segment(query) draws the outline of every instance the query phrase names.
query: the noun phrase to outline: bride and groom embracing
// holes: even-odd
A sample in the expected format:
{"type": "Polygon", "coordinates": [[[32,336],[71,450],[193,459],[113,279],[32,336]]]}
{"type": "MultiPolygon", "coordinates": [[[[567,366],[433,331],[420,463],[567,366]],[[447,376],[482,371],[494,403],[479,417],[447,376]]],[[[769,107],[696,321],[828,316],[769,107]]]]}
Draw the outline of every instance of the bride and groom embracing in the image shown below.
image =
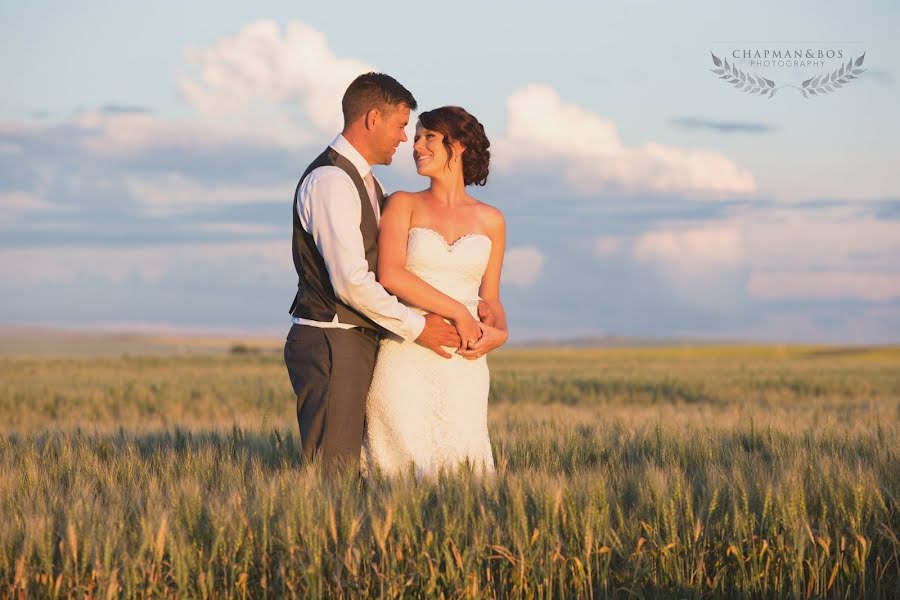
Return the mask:
{"type": "Polygon", "coordinates": [[[290,311],[293,323],[285,342],[284,358],[297,401],[302,450],[306,461],[319,460],[329,470],[339,467],[391,474],[404,473],[413,466],[417,474],[429,474],[467,462],[484,471],[494,470],[487,425],[489,375],[485,354],[505,343],[507,338],[506,317],[498,296],[505,241],[505,224],[502,212],[467,195],[466,185],[484,185],[488,176],[489,142],[480,123],[461,107],[447,106],[419,114],[413,149],[417,173],[430,179],[429,188],[418,192],[396,192],[387,200],[370,166],[390,164],[397,146],[408,139],[404,130],[417,104],[411,93],[391,76],[369,72],[354,79],[342,98],[344,130],[307,168],[297,185],[293,206],[293,257],[299,288],[290,311]]]}

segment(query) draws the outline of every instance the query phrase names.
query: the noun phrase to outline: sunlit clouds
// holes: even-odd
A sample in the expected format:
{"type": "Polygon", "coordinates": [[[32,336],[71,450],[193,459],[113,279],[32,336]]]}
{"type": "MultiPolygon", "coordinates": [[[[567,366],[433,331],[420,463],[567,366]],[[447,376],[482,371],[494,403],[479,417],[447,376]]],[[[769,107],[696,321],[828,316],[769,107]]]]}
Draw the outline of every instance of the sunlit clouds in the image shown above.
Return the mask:
{"type": "Polygon", "coordinates": [[[504,262],[503,283],[510,285],[525,288],[533,286],[539,279],[544,263],[544,256],[542,252],[533,246],[511,248],[507,250],[504,262]]]}
{"type": "Polygon", "coordinates": [[[551,86],[544,85],[529,85],[513,93],[507,100],[506,130],[498,142],[497,158],[500,166],[512,175],[523,168],[561,179],[560,183],[574,191],[585,194],[610,192],[695,193],[713,197],[752,193],[756,188],[753,176],[720,152],[691,150],[669,146],[650,141],[634,147],[627,147],[621,141],[615,123],[576,105],[565,103],[551,86]]]}
{"type": "MultiPolygon", "coordinates": [[[[224,37],[209,48],[191,48],[186,51],[187,62],[196,68],[197,75],[193,77],[187,69],[177,76],[178,89],[187,102],[204,118],[239,117],[261,122],[271,121],[274,116],[291,114],[291,108],[298,109],[295,130],[306,122],[325,135],[341,128],[340,100],[347,85],[359,74],[374,69],[371,65],[353,58],[336,56],[329,46],[325,34],[300,21],[289,21],[282,32],[278,24],[269,20],[260,20],[244,26],[236,35],[224,37]]],[[[300,139],[312,141],[308,134],[300,139]]]]}
{"type": "MultiPolygon", "coordinates": [[[[893,163],[878,155],[846,183],[864,180],[865,195],[827,198],[810,194],[834,178],[817,178],[775,157],[753,162],[762,144],[774,150],[792,130],[778,112],[745,115],[722,104],[697,104],[690,122],[669,113],[635,131],[634,118],[607,98],[574,94],[563,73],[543,72],[512,75],[498,94],[462,88],[439,102],[461,104],[482,119],[491,140],[491,169],[487,187],[471,189],[473,195],[503,210],[508,226],[502,288],[514,338],[536,331],[602,331],[633,335],[785,335],[799,339],[896,339],[900,332],[879,326],[900,321],[900,199],[873,193],[891,187],[893,163]],[[788,173],[800,173],[773,190],[769,183],[788,173]],[[725,131],[766,135],[722,135],[725,131]]],[[[323,31],[301,20],[256,20],[180,49],[164,85],[183,103],[177,112],[111,98],[58,115],[0,116],[0,308],[8,320],[109,322],[210,323],[272,328],[285,324],[296,281],[290,254],[291,201],[298,176],[341,127],[340,99],[347,84],[360,73],[375,69],[398,75],[395,64],[380,64],[381,55],[354,48],[339,31],[323,31]]],[[[391,167],[374,167],[389,192],[428,185],[425,179],[412,175],[412,162],[397,159],[391,167]]],[[[397,76],[421,100],[441,89],[426,69],[414,77],[397,76]]],[[[409,157],[412,145],[405,143],[396,156],[409,157]]],[[[837,100],[852,103],[849,92],[837,100]]],[[[828,110],[821,102],[809,110],[828,110]]]]}

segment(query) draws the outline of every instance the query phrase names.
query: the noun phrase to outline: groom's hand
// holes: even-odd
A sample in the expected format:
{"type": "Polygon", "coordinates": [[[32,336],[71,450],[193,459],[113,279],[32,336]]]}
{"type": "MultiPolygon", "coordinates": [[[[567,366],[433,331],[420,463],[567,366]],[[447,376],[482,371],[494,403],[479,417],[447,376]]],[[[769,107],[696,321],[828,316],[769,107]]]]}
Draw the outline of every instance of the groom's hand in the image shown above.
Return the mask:
{"type": "Polygon", "coordinates": [[[421,334],[415,341],[418,344],[431,350],[444,358],[451,358],[451,354],[442,348],[442,346],[459,348],[461,340],[455,327],[447,322],[439,315],[432,313],[425,314],[425,326],[421,334]]]}
{"type": "Polygon", "coordinates": [[[496,316],[490,305],[485,300],[479,300],[478,307],[478,315],[481,322],[491,327],[496,327],[496,316]]]}

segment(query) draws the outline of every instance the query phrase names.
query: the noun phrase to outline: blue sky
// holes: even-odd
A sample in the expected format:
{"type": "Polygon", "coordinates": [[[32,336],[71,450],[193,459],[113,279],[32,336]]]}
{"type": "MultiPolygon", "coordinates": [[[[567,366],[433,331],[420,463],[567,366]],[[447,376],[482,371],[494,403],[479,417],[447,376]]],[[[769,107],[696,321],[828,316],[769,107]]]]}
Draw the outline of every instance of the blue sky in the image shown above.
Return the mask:
{"type": "MultiPolygon", "coordinates": [[[[861,343],[900,342],[900,129],[896,31],[900,9],[887,1],[852,6],[836,3],[752,4],[635,2],[592,4],[501,3],[395,4],[385,9],[360,8],[352,19],[345,4],[217,3],[31,2],[0,6],[0,68],[7,78],[0,101],[0,322],[278,333],[285,327],[295,281],[290,261],[290,198],[296,177],[336,131],[341,89],[359,71],[373,68],[393,74],[413,91],[423,109],[445,104],[461,104],[482,120],[493,143],[490,183],[473,193],[506,213],[510,239],[503,291],[515,340],[601,334],[861,343]],[[791,85],[841,66],[846,60],[808,66],[756,69],[783,86],[772,99],[744,93],[712,75],[711,51],[721,56],[742,48],[838,49],[853,59],[865,51],[865,74],[821,97],[803,98],[791,85]]],[[[420,189],[407,144],[379,175],[389,189],[420,189]]]]}

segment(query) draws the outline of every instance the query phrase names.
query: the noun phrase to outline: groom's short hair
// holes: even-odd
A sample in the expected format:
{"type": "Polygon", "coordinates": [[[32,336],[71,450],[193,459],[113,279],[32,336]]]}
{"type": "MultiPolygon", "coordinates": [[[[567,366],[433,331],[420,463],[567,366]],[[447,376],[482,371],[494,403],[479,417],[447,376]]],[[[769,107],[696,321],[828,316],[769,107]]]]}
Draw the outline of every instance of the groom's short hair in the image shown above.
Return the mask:
{"type": "Polygon", "coordinates": [[[411,93],[401,84],[391,76],[381,73],[370,72],[358,76],[348,87],[344,94],[342,101],[342,108],[345,127],[369,111],[376,108],[383,111],[400,104],[404,104],[411,110],[417,110],[417,102],[411,93]]]}

